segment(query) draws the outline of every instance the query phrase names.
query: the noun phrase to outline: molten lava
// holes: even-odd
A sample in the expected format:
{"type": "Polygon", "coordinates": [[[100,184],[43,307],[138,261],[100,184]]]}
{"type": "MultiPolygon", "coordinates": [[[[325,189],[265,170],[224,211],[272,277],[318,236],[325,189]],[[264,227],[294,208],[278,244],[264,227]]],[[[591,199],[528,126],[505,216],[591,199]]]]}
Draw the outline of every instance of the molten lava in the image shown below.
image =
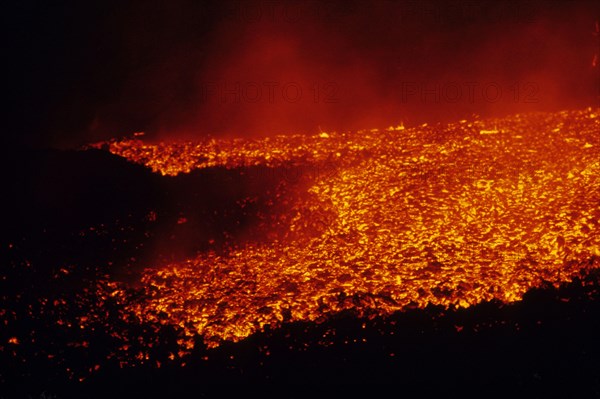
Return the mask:
{"type": "Polygon", "coordinates": [[[226,340],[238,341],[268,326],[274,327],[286,321],[319,321],[348,308],[360,315],[383,315],[409,308],[434,304],[449,307],[467,307],[487,300],[519,301],[526,291],[547,281],[555,285],[572,280],[584,265],[596,264],[600,251],[600,110],[589,110],[526,114],[499,119],[462,121],[448,125],[393,128],[345,133],[323,133],[313,136],[287,136],[259,139],[213,139],[202,142],[147,144],[137,138],[98,144],[133,162],[140,163],[166,176],[217,166],[236,168],[254,165],[321,165],[320,172],[300,176],[301,184],[293,184],[293,214],[282,220],[283,233],[270,240],[230,247],[226,253],[207,252],[183,262],[145,269],[141,277],[141,291],[132,296],[127,284],[107,281],[104,289],[142,323],[179,326],[182,350],[191,348],[195,336],[200,335],[210,348],[226,340]]]}

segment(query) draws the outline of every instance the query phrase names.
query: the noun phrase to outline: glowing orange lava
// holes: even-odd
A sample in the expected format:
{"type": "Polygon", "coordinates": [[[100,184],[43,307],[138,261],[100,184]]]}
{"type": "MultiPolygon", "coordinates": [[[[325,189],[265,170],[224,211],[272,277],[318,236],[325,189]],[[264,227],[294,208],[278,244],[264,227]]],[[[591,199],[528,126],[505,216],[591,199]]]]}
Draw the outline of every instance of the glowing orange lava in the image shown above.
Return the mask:
{"type": "Polygon", "coordinates": [[[348,133],[323,133],[313,136],[287,136],[259,139],[213,139],[203,142],[149,144],[137,139],[103,143],[110,151],[168,176],[216,166],[236,168],[252,165],[278,166],[286,163],[327,165],[322,172],[303,177],[304,184],[295,185],[293,213],[286,221],[285,233],[268,242],[250,243],[224,254],[206,253],[187,261],[145,270],[141,278],[143,295],[131,298],[124,283],[107,282],[106,289],[142,322],[175,325],[182,329],[181,347],[189,349],[196,333],[211,347],[225,340],[239,341],[267,325],[274,327],[287,320],[319,321],[345,309],[352,309],[360,315],[372,314],[383,315],[411,307],[424,307],[429,304],[464,307],[494,299],[509,302],[520,300],[526,291],[546,281],[556,284],[571,280],[588,260],[600,254],[600,110],[589,110],[518,115],[500,119],[462,121],[448,125],[392,128],[348,133]]]}

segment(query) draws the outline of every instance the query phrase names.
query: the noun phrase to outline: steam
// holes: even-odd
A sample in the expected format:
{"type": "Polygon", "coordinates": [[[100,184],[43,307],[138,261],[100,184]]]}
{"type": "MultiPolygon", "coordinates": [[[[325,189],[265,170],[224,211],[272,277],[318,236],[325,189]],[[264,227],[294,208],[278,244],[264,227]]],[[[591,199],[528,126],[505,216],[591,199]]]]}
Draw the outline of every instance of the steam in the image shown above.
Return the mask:
{"type": "MultiPolygon", "coordinates": [[[[197,4],[186,0],[170,2],[150,2],[144,9],[131,7],[102,18],[99,35],[113,33],[106,56],[111,59],[107,71],[100,73],[103,64],[83,71],[95,79],[92,91],[75,92],[74,98],[92,98],[102,88],[103,95],[88,104],[86,124],[59,137],[63,144],[83,143],[146,130],[147,137],[164,140],[228,135],[245,137],[289,133],[315,133],[321,130],[342,131],[394,125],[453,121],[480,115],[484,117],[531,111],[552,111],[598,105],[598,73],[591,61],[599,46],[593,30],[599,14],[593,2],[530,2],[424,1],[260,1],[256,2],[234,1],[197,4]]],[[[59,103],[55,129],[66,119],[75,118],[59,103]]]]}

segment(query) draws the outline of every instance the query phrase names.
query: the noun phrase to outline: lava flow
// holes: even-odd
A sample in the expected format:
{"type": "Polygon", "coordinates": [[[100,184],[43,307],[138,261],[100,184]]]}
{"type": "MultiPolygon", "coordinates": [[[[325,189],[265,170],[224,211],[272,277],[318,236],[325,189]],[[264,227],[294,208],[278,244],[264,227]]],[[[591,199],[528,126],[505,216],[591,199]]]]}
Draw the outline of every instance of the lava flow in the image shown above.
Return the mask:
{"type": "Polygon", "coordinates": [[[453,124],[407,128],[402,126],[345,133],[323,133],[313,136],[286,136],[257,139],[213,139],[195,143],[189,142],[150,144],[137,139],[116,140],[96,145],[167,176],[204,168],[295,165],[308,172],[296,176],[302,184],[288,184],[286,197],[292,211],[278,222],[283,232],[266,239],[231,246],[224,252],[207,251],[185,261],[143,270],[140,287],[132,296],[129,284],[106,280],[103,290],[124,306],[124,314],[133,315],[138,322],[178,327],[182,351],[193,347],[194,337],[200,336],[210,348],[226,340],[238,341],[260,330],[292,321],[319,321],[346,309],[360,316],[381,315],[429,304],[464,308],[484,301],[499,300],[507,303],[520,300],[525,292],[546,282],[556,285],[570,281],[585,267],[598,267],[600,244],[600,109],[585,110],[515,115],[501,119],[465,120],[453,124]],[[302,165],[321,165],[308,170],[302,165]]]}

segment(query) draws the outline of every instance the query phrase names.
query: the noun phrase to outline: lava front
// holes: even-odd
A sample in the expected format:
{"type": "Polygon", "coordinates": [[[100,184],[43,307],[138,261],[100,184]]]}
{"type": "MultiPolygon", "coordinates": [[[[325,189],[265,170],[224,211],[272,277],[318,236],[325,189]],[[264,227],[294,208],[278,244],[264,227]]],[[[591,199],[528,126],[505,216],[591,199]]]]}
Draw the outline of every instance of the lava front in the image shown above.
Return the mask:
{"type": "Polygon", "coordinates": [[[520,300],[525,292],[547,281],[555,285],[572,280],[589,261],[600,257],[600,110],[588,110],[516,115],[502,119],[464,120],[453,124],[407,128],[402,126],[345,133],[326,132],[312,136],[281,136],[259,139],[213,139],[200,142],[146,143],[138,138],[113,141],[96,145],[164,175],[173,176],[199,169],[216,167],[237,168],[260,165],[274,168],[284,164],[320,165],[320,172],[301,176],[305,184],[293,184],[291,214],[281,220],[283,233],[269,240],[232,245],[224,252],[208,251],[190,259],[144,270],[140,278],[142,292],[132,296],[130,285],[106,280],[102,290],[123,304],[124,313],[134,314],[138,322],[174,326],[181,331],[181,349],[191,349],[194,337],[200,336],[209,347],[216,347],[224,340],[238,341],[262,329],[293,321],[319,321],[346,309],[361,315],[382,315],[431,304],[447,307],[466,307],[493,299],[509,303],[520,300]]]}

